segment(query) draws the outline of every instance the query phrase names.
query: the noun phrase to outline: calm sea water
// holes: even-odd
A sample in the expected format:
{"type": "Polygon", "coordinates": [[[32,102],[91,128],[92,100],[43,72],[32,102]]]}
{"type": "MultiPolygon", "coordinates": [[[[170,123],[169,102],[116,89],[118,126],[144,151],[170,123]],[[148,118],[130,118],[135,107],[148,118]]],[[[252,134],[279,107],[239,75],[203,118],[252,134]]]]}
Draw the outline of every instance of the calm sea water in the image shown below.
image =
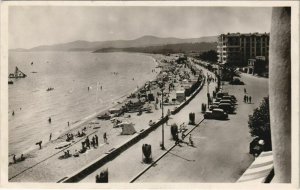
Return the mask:
{"type": "Polygon", "coordinates": [[[15,65],[28,76],[23,79],[14,79],[14,84],[9,86],[9,154],[19,154],[36,147],[35,143],[40,140],[48,141],[50,132],[55,139],[59,134],[68,129],[67,122],[69,121],[71,126],[87,117],[113,105],[122,97],[156,76],[152,71],[155,67],[156,63],[152,57],[143,54],[123,53],[101,53],[79,52],[11,52],[9,55],[9,73],[14,72],[15,65]],[[48,117],[52,117],[52,124],[48,123],[48,117]],[[46,91],[50,87],[54,87],[53,91],[46,91]],[[15,115],[11,116],[14,110],[15,115]]]}

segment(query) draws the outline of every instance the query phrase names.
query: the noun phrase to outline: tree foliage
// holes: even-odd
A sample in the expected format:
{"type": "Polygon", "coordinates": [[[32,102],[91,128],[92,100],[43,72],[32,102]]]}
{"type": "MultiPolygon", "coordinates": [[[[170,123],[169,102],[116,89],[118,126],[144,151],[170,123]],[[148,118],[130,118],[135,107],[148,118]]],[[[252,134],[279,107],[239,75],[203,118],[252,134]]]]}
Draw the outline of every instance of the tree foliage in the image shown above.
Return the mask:
{"type": "Polygon", "coordinates": [[[264,140],[265,144],[264,148],[266,151],[271,150],[272,150],[271,139],[270,119],[269,104],[269,97],[265,97],[262,102],[260,106],[260,107],[255,109],[253,115],[249,115],[249,118],[248,125],[250,129],[250,132],[252,136],[256,136],[263,140],[264,140]]]}
{"type": "Polygon", "coordinates": [[[229,65],[227,65],[225,64],[222,68],[222,72],[221,72],[222,74],[221,79],[225,81],[232,81],[234,77],[240,77],[240,76],[237,70],[237,67],[229,65]]]}
{"type": "Polygon", "coordinates": [[[209,50],[211,51],[207,51],[200,54],[199,57],[201,60],[207,61],[212,63],[216,63],[218,59],[217,55],[218,55],[216,51],[214,50],[209,50]]]}

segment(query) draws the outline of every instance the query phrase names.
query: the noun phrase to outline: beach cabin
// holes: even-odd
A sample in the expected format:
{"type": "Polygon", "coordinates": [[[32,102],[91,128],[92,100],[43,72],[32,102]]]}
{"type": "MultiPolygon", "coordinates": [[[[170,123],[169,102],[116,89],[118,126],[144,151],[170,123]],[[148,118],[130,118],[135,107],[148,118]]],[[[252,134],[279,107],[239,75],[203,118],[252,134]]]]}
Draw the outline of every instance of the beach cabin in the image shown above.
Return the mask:
{"type": "Polygon", "coordinates": [[[183,90],[180,90],[176,91],[176,99],[178,102],[182,102],[185,101],[186,96],[185,95],[185,91],[183,90]]]}
{"type": "Polygon", "coordinates": [[[135,133],[136,133],[136,131],[132,123],[129,123],[125,122],[123,123],[122,123],[119,125],[122,129],[121,135],[131,135],[135,133]]]}

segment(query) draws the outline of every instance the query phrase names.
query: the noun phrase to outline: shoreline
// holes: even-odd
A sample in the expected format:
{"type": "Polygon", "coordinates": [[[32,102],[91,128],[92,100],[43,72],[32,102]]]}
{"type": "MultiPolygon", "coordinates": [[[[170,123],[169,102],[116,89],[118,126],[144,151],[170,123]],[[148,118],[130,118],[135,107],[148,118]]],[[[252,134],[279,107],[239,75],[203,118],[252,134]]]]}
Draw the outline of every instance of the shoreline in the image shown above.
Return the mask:
{"type": "MultiPolygon", "coordinates": [[[[104,106],[101,110],[97,111],[75,121],[67,128],[63,129],[61,132],[57,131],[53,133],[58,135],[51,141],[47,141],[48,137],[49,136],[46,136],[42,137],[43,145],[42,143],[43,148],[47,148],[48,145],[60,140],[61,139],[67,134],[81,127],[90,123],[94,120],[97,119],[97,116],[106,113],[111,109],[123,104],[128,100],[128,96],[137,92],[143,88],[148,81],[156,81],[160,73],[160,70],[153,78],[144,82],[142,86],[139,86],[139,88],[135,87],[132,89],[127,90],[125,93],[111,100],[111,101],[108,106],[104,106]]],[[[20,156],[22,154],[27,155],[31,155],[40,149],[35,145],[31,145],[33,146],[30,146],[24,151],[16,154],[8,152],[8,157],[9,159],[14,155],[20,156]]],[[[134,54],[140,54],[148,57],[152,59],[152,60],[155,64],[155,69],[161,69],[157,68],[156,68],[160,63],[157,57],[156,59],[153,54],[137,53],[134,54]]]]}

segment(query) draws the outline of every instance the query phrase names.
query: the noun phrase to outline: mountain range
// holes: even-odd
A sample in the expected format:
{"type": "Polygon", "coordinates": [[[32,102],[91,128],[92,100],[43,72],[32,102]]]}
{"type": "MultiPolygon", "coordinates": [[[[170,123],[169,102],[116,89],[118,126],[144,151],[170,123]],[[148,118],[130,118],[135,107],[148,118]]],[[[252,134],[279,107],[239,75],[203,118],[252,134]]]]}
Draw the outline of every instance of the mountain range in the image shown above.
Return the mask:
{"type": "Polygon", "coordinates": [[[194,38],[183,39],[170,37],[168,38],[164,38],[153,36],[148,35],[132,40],[122,40],[102,41],[98,41],[94,42],[84,41],[80,40],[67,43],[58,44],[50,45],[45,45],[39,46],[29,49],[12,49],[12,51],[81,51],[104,52],[108,52],[108,50],[113,51],[125,51],[129,48],[135,48],[134,51],[139,52],[139,48],[145,49],[147,47],[157,48],[167,46],[171,47],[171,48],[176,46],[179,51],[179,48],[175,44],[181,45],[184,44],[193,44],[198,46],[201,44],[205,44],[205,46],[210,43],[214,44],[217,40],[217,36],[210,36],[206,37],[194,38]]]}

